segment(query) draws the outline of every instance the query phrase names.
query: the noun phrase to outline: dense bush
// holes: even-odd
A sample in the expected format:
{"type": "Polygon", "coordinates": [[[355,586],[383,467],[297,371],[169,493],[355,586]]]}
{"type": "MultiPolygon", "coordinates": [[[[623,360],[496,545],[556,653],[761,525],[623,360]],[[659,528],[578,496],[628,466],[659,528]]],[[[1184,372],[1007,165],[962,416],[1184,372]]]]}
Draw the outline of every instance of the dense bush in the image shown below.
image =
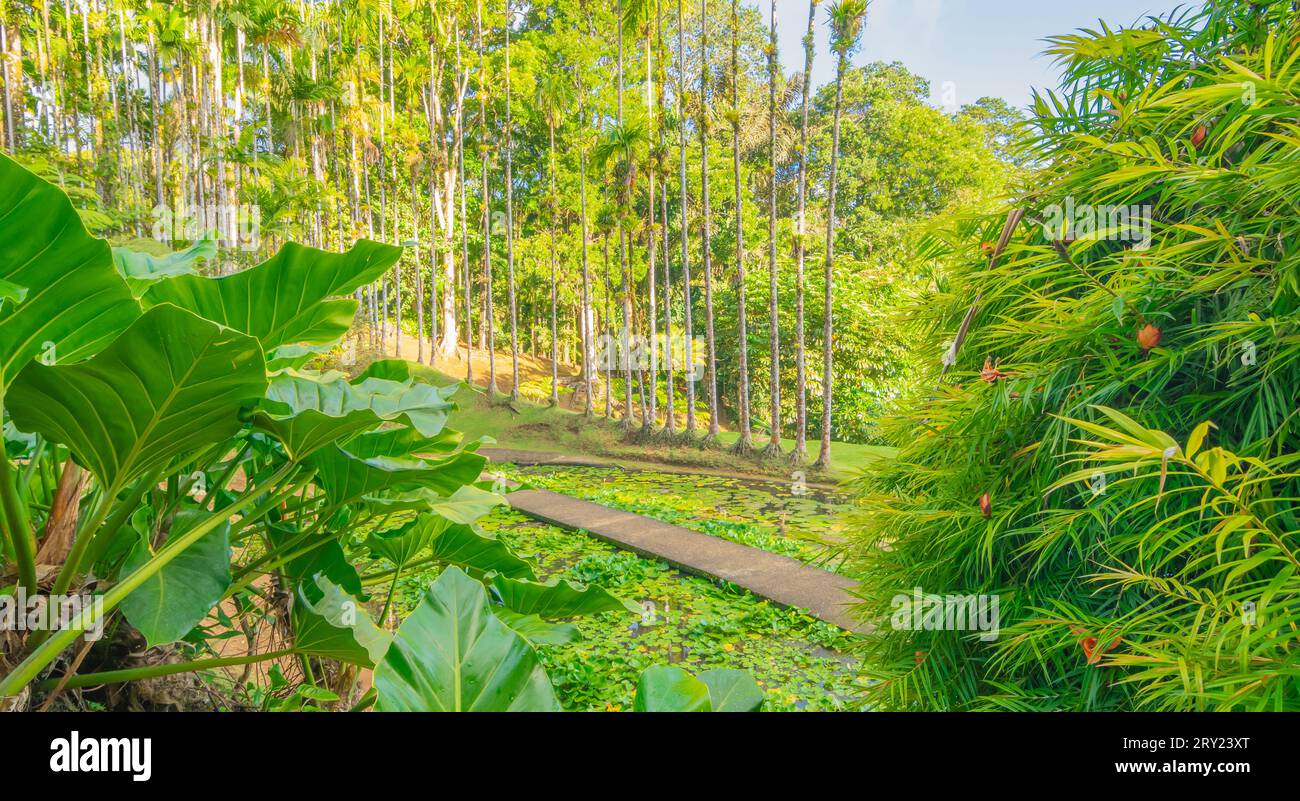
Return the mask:
{"type": "Polygon", "coordinates": [[[1299,209],[1300,15],[1289,2],[1212,4],[1127,30],[1086,31],[1052,40],[1051,51],[1066,69],[1063,91],[1037,99],[1028,151],[1039,167],[1010,207],[1025,212],[1003,252],[997,245],[1006,217],[958,220],[922,248],[937,270],[934,289],[917,298],[910,319],[932,371],[930,383],[884,425],[901,453],[857,484],[862,507],[852,548],[866,571],[861,612],[883,629],[870,647],[881,680],[870,692],[880,707],[966,709],[1300,709],[1296,638],[1300,612],[1296,409],[1300,385],[1299,209]],[[1001,636],[987,643],[970,631],[913,631],[891,626],[896,594],[940,593],[999,595],[1001,636]],[[1145,206],[1154,227],[1149,249],[1114,228],[1053,227],[1052,206],[1145,206]],[[956,364],[942,377],[941,357],[956,341],[956,364]]]}

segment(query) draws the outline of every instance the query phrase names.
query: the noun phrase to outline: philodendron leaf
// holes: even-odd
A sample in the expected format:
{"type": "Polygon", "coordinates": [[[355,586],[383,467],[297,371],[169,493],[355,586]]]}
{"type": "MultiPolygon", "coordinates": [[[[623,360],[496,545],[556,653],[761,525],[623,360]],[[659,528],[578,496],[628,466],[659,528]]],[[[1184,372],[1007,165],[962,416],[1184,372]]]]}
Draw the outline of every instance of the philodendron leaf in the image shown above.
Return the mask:
{"type": "Polygon", "coordinates": [[[461,452],[439,459],[423,460],[410,458],[396,459],[383,457],[357,458],[336,445],[328,445],[313,453],[307,461],[318,470],[315,480],[334,504],[351,503],[363,497],[390,491],[409,491],[426,488],[447,496],[476,480],[487,460],[476,454],[461,452]]]}
{"type": "Polygon", "coordinates": [[[477,531],[471,525],[452,525],[433,540],[432,555],[436,560],[468,569],[478,574],[498,573],[506,577],[532,579],[536,577],[530,563],[515,554],[504,542],[477,531]]]}
{"type": "Polygon", "coordinates": [[[22,302],[25,298],[27,294],[27,289],[5,280],[0,280],[0,308],[7,302],[11,305],[16,305],[22,302]]]}
{"type": "Polygon", "coordinates": [[[571,643],[581,639],[581,633],[576,625],[569,623],[550,623],[535,615],[522,615],[506,608],[494,608],[493,612],[499,619],[534,645],[562,645],[571,643]]]}
{"type": "Polygon", "coordinates": [[[728,669],[711,669],[699,674],[698,679],[708,687],[712,711],[717,712],[758,712],[764,700],[764,695],[751,674],[744,670],[728,669]]]}
{"type": "Polygon", "coordinates": [[[384,656],[391,644],[393,635],[375,625],[366,612],[362,603],[321,574],[312,579],[321,600],[313,603],[300,586],[295,600],[292,614],[295,650],[309,655],[334,659],[366,667],[374,667],[384,656]]]}
{"type": "Polygon", "coordinates": [[[681,667],[660,665],[647,668],[640,677],[634,702],[634,710],[642,712],[707,712],[712,710],[709,687],[681,667]]]}
{"type": "Polygon", "coordinates": [[[640,608],[619,599],[600,587],[576,585],[566,580],[555,578],[545,583],[497,576],[492,578],[490,586],[497,597],[505,607],[522,614],[535,614],[546,619],[558,619],[610,611],[629,611],[640,613],[640,608]]]}
{"type": "Polygon", "coordinates": [[[283,564],[280,569],[290,581],[299,585],[312,601],[318,600],[313,579],[319,576],[340,587],[346,592],[359,597],[365,594],[358,571],[347,558],[339,541],[332,534],[322,533],[311,535],[316,541],[302,539],[303,534],[289,527],[270,525],[268,531],[272,546],[285,555],[291,552],[297,552],[314,544],[314,547],[283,564]],[[319,539],[330,539],[322,544],[319,539]]]}
{"type": "Polygon", "coordinates": [[[147,472],[167,468],[186,455],[229,438],[241,428],[239,412],[245,401],[263,396],[266,386],[263,355],[256,340],[172,306],[158,306],[139,318],[109,346],[88,361],[59,367],[30,363],[13,382],[5,402],[17,428],[69,446],[78,459],[107,487],[120,488],[147,472]]]}
{"type": "Polygon", "coordinates": [[[114,269],[109,244],[88,234],[70,201],[57,187],[37,177],[7,157],[0,154],[0,275],[0,282],[27,289],[27,298],[19,305],[12,299],[0,304],[0,381],[12,382],[24,366],[39,354],[61,362],[75,361],[91,355],[118,336],[141,312],[124,279],[114,269]]]}
{"type": "Polygon", "coordinates": [[[484,587],[453,566],[449,568],[427,589],[418,607],[400,626],[385,657],[375,670],[376,708],[382,711],[557,711],[561,708],[548,678],[531,644],[491,613],[484,587]]]}
{"type": "Polygon", "coordinates": [[[352,324],[358,301],[343,297],[380,276],[401,257],[401,248],[363,240],[346,253],[336,254],[289,243],[270,259],[248,270],[217,278],[183,275],[158,282],[145,293],[141,301],[148,307],[168,302],[257,338],[268,352],[288,343],[327,344],[338,340],[352,324]]]}
{"type": "Polygon", "coordinates": [[[288,370],[272,377],[262,409],[254,419],[257,426],[277,436],[293,458],[300,459],[327,445],[340,442],[360,432],[371,430],[387,422],[399,422],[411,427],[423,437],[430,438],[440,433],[454,404],[446,400],[440,390],[428,384],[411,385],[379,379],[369,379],[358,384],[351,383],[340,373],[313,373],[288,370]]]}
{"type": "Polygon", "coordinates": [[[420,553],[429,548],[435,539],[443,533],[451,525],[449,520],[426,514],[397,529],[371,533],[364,543],[371,551],[398,566],[404,566],[414,561],[420,553]]]}
{"type": "MultiPolygon", "coordinates": [[[[209,612],[221,599],[231,582],[229,526],[227,521],[188,547],[122,601],[120,607],[128,622],[142,633],[149,647],[179,641],[205,618],[209,612]]],[[[123,576],[129,575],[152,558],[153,551],[142,537],[125,560],[119,573],[123,576]]],[[[171,537],[175,538],[197,525],[206,517],[200,510],[188,510],[177,515],[172,525],[171,537]]]]}
{"type": "Polygon", "coordinates": [[[445,428],[434,437],[423,437],[412,428],[400,427],[366,432],[353,436],[342,445],[343,450],[355,457],[365,459],[378,457],[399,458],[440,456],[451,454],[457,450],[462,437],[460,433],[445,428]]]}
{"type": "Polygon", "coordinates": [[[135,298],[141,297],[148,288],[158,281],[177,276],[196,274],[196,265],[200,259],[212,259],[217,254],[216,241],[209,239],[200,239],[184,251],[155,255],[133,249],[128,246],[112,247],[112,256],[116,268],[125,279],[135,298]]]}
{"type": "Polygon", "coordinates": [[[366,498],[365,502],[374,508],[389,512],[403,511],[430,512],[452,523],[461,524],[470,524],[481,518],[498,506],[506,503],[505,499],[501,496],[472,485],[466,485],[457,490],[450,497],[442,496],[428,489],[423,489],[384,496],[366,498]]]}

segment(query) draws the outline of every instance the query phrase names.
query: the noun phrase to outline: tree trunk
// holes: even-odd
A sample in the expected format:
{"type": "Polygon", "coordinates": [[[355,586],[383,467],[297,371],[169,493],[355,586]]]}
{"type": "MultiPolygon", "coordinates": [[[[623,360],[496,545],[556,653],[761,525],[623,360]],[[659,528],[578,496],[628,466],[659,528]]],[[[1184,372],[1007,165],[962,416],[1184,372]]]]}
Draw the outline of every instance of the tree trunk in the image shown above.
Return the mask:
{"type": "Polygon", "coordinates": [[[826,237],[826,254],[824,266],[825,291],[824,298],[823,359],[823,402],[820,452],[814,466],[820,469],[828,469],[830,462],[833,391],[833,285],[835,214],[841,114],[842,110],[842,80],[849,63],[847,57],[841,56],[837,68],[835,109],[833,119],[830,181],[827,204],[826,237]]]}
{"type": "Polygon", "coordinates": [[[807,460],[807,394],[805,308],[805,251],[807,188],[807,150],[812,69],[815,51],[814,31],[816,12],[820,0],[811,0],[809,7],[809,21],[804,39],[805,63],[802,86],[798,179],[798,207],[796,219],[795,246],[796,278],[796,432],[794,449],[791,455],[792,464],[799,465],[807,460]]]}
{"type": "Polygon", "coordinates": [[[732,0],[732,29],[731,72],[733,111],[732,123],[736,242],[738,354],[738,410],[739,436],[734,449],[736,453],[747,454],[753,451],[750,417],[746,301],[746,281],[743,213],[744,198],[741,168],[740,137],[739,60],[739,35],[738,0],[732,0]]]}

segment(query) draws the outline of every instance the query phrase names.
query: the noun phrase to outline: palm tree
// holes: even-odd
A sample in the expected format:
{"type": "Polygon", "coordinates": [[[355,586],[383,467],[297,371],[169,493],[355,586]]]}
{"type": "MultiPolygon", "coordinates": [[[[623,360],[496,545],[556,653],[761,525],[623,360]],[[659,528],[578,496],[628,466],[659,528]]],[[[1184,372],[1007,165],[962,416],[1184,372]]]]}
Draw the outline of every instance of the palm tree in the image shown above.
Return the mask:
{"type": "MultiPolygon", "coordinates": [[[[584,418],[594,418],[593,379],[594,315],[589,262],[588,202],[587,195],[587,138],[586,99],[582,67],[579,63],[576,67],[577,91],[579,105],[578,124],[580,179],[580,218],[582,262],[582,307],[580,311],[583,355],[582,360],[584,387],[584,418]]],[[[579,0],[579,7],[584,16],[587,28],[591,28],[584,1],[579,0]]]]}
{"type": "Polygon", "coordinates": [[[732,107],[730,117],[732,129],[736,240],[735,251],[737,275],[738,376],[738,397],[739,437],[733,449],[735,453],[745,456],[753,452],[750,418],[746,302],[746,283],[743,217],[744,201],[741,162],[740,133],[741,116],[739,92],[739,25],[738,0],[732,0],[731,29],[732,38],[731,61],[732,107]]]}
{"type": "Polygon", "coordinates": [[[488,393],[490,399],[498,393],[495,366],[495,331],[493,301],[493,283],[491,253],[491,202],[489,178],[489,149],[487,145],[487,112],[486,53],[483,42],[482,0],[477,2],[477,47],[479,59],[479,97],[480,113],[479,117],[482,154],[481,175],[483,230],[483,256],[485,287],[485,298],[484,325],[486,329],[486,346],[489,364],[488,393]]]}
{"type": "Polygon", "coordinates": [[[812,70],[815,51],[814,29],[817,9],[822,0],[810,0],[807,30],[803,39],[805,62],[801,90],[801,117],[798,178],[798,208],[796,218],[795,247],[796,275],[796,435],[791,460],[797,466],[803,464],[807,456],[807,393],[805,315],[805,275],[807,183],[807,149],[812,70]]]}
{"type": "Polygon", "coordinates": [[[710,416],[709,431],[705,444],[715,445],[720,432],[716,374],[716,344],[714,328],[711,245],[710,239],[711,213],[709,193],[708,142],[709,133],[708,80],[707,0],[701,0],[700,33],[701,73],[699,115],[699,131],[701,146],[702,257],[704,276],[706,323],[707,395],[710,416]]]}
{"type": "Polygon", "coordinates": [[[678,0],[678,46],[679,78],[677,96],[679,135],[680,226],[684,305],[683,331],[684,351],[684,366],[686,404],[685,437],[693,440],[696,426],[695,411],[695,392],[693,343],[694,339],[692,307],[689,244],[687,166],[687,130],[685,97],[688,66],[685,55],[685,45],[684,0],[678,0]]]}
{"type": "Polygon", "coordinates": [[[867,12],[868,0],[837,0],[828,10],[831,29],[831,47],[837,56],[836,94],[833,118],[830,181],[828,190],[824,274],[825,283],[823,345],[823,408],[820,452],[814,466],[819,469],[827,469],[830,465],[833,388],[833,282],[836,190],[837,186],[840,130],[843,96],[843,77],[849,66],[850,57],[858,48],[867,12]]]}
{"type": "Polygon", "coordinates": [[[510,52],[511,28],[513,20],[510,0],[505,0],[505,19],[504,24],[505,46],[505,83],[506,105],[505,148],[506,161],[505,178],[506,202],[506,229],[509,310],[511,318],[511,341],[512,375],[510,397],[511,401],[519,401],[518,321],[517,308],[514,250],[513,187],[512,93],[510,52]]]}
{"type": "Polygon", "coordinates": [[[780,341],[778,307],[777,207],[776,188],[777,144],[776,140],[777,84],[778,69],[777,46],[776,0],[770,0],[770,14],[768,56],[769,80],[769,160],[768,168],[769,188],[769,288],[770,411],[769,442],[763,454],[767,459],[781,456],[781,432],[780,341]]]}
{"type": "Polygon", "coordinates": [[[558,330],[556,227],[556,218],[558,211],[558,197],[556,187],[556,147],[555,132],[560,119],[572,103],[572,89],[562,64],[556,58],[549,69],[539,76],[536,92],[536,103],[547,125],[548,133],[548,157],[549,195],[547,199],[550,260],[550,280],[552,368],[550,402],[552,406],[559,406],[558,383],[559,343],[558,330]]]}

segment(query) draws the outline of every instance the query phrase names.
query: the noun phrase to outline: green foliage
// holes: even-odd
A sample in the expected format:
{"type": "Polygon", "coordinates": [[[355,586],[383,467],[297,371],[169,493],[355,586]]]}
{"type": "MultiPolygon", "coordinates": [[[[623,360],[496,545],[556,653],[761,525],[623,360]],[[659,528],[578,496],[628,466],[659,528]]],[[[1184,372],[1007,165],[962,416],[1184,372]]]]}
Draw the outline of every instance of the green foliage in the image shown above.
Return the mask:
{"type": "Polygon", "coordinates": [[[1027,213],[1003,254],[991,254],[1005,219],[969,216],[923,243],[919,255],[935,268],[934,287],[915,296],[909,319],[929,380],[884,426],[900,452],[855,483],[861,509],[852,528],[854,552],[863,576],[861,616],[882,626],[866,658],[880,681],[867,692],[873,704],[894,709],[1293,710],[1300,708],[1300,676],[1295,667],[1296,597],[1296,408],[1300,366],[1294,335],[1300,303],[1296,255],[1285,234],[1297,226],[1294,114],[1300,15],[1287,3],[1211,4],[1135,30],[1096,29],[1054,39],[1051,51],[1066,68],[1063,92],[1039,97],[1031,123],[1036,170],[1015,205],[1027,213]],[[998,639],[984,642],[972,633],[891,626],[896,594],[926,593],[999,595],[1001,624],[998,639]],[[1135,205],[1152,224],[1150,247],[1113,219],[1063,229],[1053,214],[1066,206],[1077,209],[1135,205]],[[941,380],[940,356],[955,353],[953,369],[941,380]],[[968,337],[953,340],[973,308],[968,337]]]}

